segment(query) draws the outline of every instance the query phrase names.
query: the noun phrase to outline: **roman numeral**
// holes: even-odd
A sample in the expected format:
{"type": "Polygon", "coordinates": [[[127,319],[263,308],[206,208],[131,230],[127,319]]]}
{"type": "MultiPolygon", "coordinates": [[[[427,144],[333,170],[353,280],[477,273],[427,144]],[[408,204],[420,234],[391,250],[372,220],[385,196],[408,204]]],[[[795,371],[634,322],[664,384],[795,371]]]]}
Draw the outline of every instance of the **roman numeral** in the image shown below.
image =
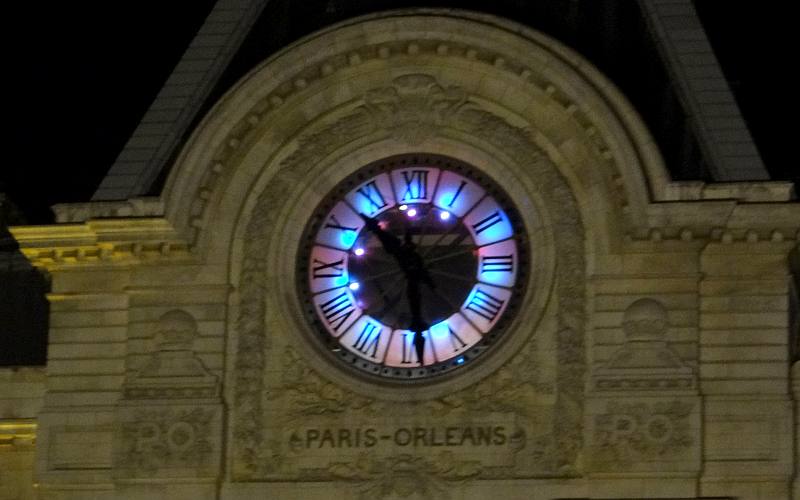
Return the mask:
{"type": "Polygon", "coordinates": [[[331,214],[329,220],[324,227],[329,228],[335,229],[343,231],[357,231],[357,227],[348,227],[342,225],[334,214],[331,214]]]}
{"type": "Polygon", "coordinates": [[[498,223],[502,222],[502,218],[499,211],[496,211],[491,214],[485,218],[472,225],[472,226],[475,231],[476,235],[488,229],[498,223]]]}
{"type": "Polygon", "coordinates": [[[415,333],[403,333],[402,348],[402,359],[401,363],[406,364],[417,364],[420,362],[416,358],[416,350],[413,344],[413,338],[415,333]]]}
{"type": "Polygon", "coordinates": [[[450,340],[453,348],[453,352],[457,352],[467,346],[467,345],[462,338],[458,336],[456,332],[448,325],[449,335],[450,340]]]}
{"type": "Polygon", "coordinates": [[[328,263],[315,258],[314,257],[313,276],[315,279],[320,278],[341,277],[344,271],[343,266],[343,259],[328,263]]]}
{"type": "Polygon", "coordinates": [[[337,332],[355,310],[355,305],[351,302],[346,291],[319,305],[327,323],[337,332]]]}
{"type": "Polygon", "coordinates": [[[402,197],[402,201],[424,200],[427,196],[427,186],[428,170],[413,170],[409,172],[405,171],[401,172],[405,185],[405,192],[402,197]]]}
{"type": "Polygon", "coordinates": [[[367,322],[352,346],[354,348],[363,354],[370,356],[374,358],[377,354],[377,350],[381,334],[381,331],[378,325],[371,322],[367,322]],[[372,354],[367,354],[370,349],[372,350],[372,354]]]}
{"type": "Polygon", "coordinates": [[[513,272],[513,255],[502,255],[498,256],[481,256],[481,273],[496,272],[506,272],[510,273],[513,272]]]}
{"type": "Polygon", "coordinates": [[[387,204],[383,196],[374,181],[371,181],[357,189],[357,193],[365,197],[373,208],[370,211],[371,214],[387,206],[387,204]]]}
{"type": "Polygon", "coordinates": [[[448,207],[452,207],[453,203],[454,203],[461,193],[463,189],[466,184],[466,181],[461,181],[461,182],[457,190],[453,196],[451,200],[447,205],[448,207]]]}
{"type": "Polygon", "coordinates": [[[470,301],[466,306],[467,309],[472,311],[491,322],[495,319],[504,305],[505,302],[489,294],[478,288],[470,301]]]}

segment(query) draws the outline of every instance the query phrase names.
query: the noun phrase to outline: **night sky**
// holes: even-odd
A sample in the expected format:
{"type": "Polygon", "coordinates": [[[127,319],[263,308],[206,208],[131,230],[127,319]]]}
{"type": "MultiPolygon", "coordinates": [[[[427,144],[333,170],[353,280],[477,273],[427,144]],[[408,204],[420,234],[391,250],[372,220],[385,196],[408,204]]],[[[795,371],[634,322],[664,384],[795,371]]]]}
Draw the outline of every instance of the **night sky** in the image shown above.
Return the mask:
{"type": "MultiPolygon", "coordinates": [[[[45,7],[29,1],[28,6],[5,8],[3,37],[7,132],[3,136],[6,154],[0,168],[0,192],[5,191],[21,209],[27,223],[52,223],[51,204],[89,199],[214,3],[210,1],[59,2],[45,7]]],[[[698,10],[767,166],[775,178],[799,180],[797,162],[789,150],[797,141],[794,136],[797,102],[789,91],[792,82],[787,73],[797,58],[792,52],[797,43],[790,28],[789,3],[697,0],[698,10]]]]}

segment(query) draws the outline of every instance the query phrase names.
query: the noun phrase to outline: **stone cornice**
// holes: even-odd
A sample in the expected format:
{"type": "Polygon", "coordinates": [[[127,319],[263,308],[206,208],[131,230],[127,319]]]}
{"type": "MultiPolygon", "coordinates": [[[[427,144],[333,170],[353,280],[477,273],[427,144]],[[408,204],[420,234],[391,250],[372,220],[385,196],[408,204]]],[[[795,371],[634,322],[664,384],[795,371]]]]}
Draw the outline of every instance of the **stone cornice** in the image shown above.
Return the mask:
{"type": "Polygon", "coordinates": [[[789,202],[796,199],[793,182],[775,181],[733,182],[715,183],[708,183],[701,181],[674,181],[665,186],[663,197],[660,201],[694,201],[717,200],[735,200],[748,203],[761,202],[789,202]]]}
{"type": "Polygon", "coordinates": [[[56,204],[52,208],[56,216],[56,223],[76,223],[83,222],[93,219],[113,217],[160,217],[164,215],[164,205],[160,198],[154,197],[142,197],[119,201],[98,201],[79,203],[56,204]]]}
{"type": "Polygon", "coordinates": [[[769,203],[765,202],[744,202],[734,199],[705,199],[701,200],[687,200],[648,204],[647,210],[647,223],[646,227],[632,228],[627,235],[629,239],[654,241],[673,240],[691,241],[695,239],[702,239],[729,243],[737,241],[750,243],[761,242],[783,243],[800,242],[800,203],[786,200],[769,203]]]}
{"type": "Polygon", "coordinates": [[[43,226],[22,226],[10,228],[11,233],[20,245],[20,250],[33,265],[51,270],[58,268],[85,266],[112,266],[121,264],[152,263],[166,260],[185,259],[190,257],[188,244],[178,234],[167,220],[162,218],[121,218],[117,219],[92,220],[79,224],[62,224],[43,226]]]}

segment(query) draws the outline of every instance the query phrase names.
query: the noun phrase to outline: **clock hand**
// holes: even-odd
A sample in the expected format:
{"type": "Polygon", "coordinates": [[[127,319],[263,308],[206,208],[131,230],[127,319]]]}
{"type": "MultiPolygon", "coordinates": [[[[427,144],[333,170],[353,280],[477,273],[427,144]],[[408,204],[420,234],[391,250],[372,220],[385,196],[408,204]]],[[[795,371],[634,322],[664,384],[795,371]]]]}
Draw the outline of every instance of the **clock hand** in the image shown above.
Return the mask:
{"type": "Polygon", "coordinates": [[[429,328],[428,324],[422,319],[421,310],[421,300],[418,277],[410,273],[408,277],[407,297],[412,318],[409,329],[414,332],[413,342],[420,366],[424,364],[424,355],[425,339],[422,333],[429,328]]]}
{"type": "Polygon", "coordinates": [[[403,270],[393,269],[389,269],[391,270],[383,271],[378,273],[365,276],[360,279],[362,284],[383,278],[389,276],[395,275],[401,273],[403,270]]]}
{"type": "Polygon", "coordinates": [[[432,274],[446,277],[452,279],[469,283],[474,283],[474,276],[470,276],[461,274],[453,273],[438,269],[431,269],[430,272],[432,274]]]}
{"type": "Polygon", "coordinates": [[[411,323],[409,329],[414,332],[413,343],[420,365],[424,364],[425,339],[422,333],[430,328],[427,322],[423,319],[421,311],[421,297],[419,285],[423,283],[432,288],[436,287],[426,269],[422,258],[416,251],[411,236],[410,225],[406,231],[402,249],[408,283],[407,294],[411,316],[411,323]]]}
{"type": "Polygon", "coordinates": [[[429,244],[427,249],[422,256],[424,258],[426,257],[437,248],[439,244],[447,237],[452,234],[457,227],[458,226],[454,224],[449,227],[445,232],[440,234],[433,243],[429,244]]]}
{"type": "Polygon", "coordinates": [[[424,364],[424,355],[425,339],[423,334],[429,327],[422,317],[421,310],[421,299],[419,287],[420,282],[424,283],[431,288],[435,286],[426,269],[422,258],[415,250],[415,246],[412,240],[411,227],[407,226],[403,243],[397,237],[381,228],[376,220],[360,213],[368,230],[378,238],[385,250],[396,258],[407,279],[407,298],[411,315],[411,322],[409,329],[414,332],[413,342],[420,365],[424,364]]]}
{"type": "Polygon", "coordinates": [[[410,224],[406,229],[403,242],[397,237],[381,228],[376,220],[360,213],[361,218],[365,221],[366,228],[377,237],[386,251],[390,254],[394,256],[403,271],[408,279],[411,275],[429,286],[434,287],[433,283],[424,266],[422,257],[415,251],[415,245],[412,240],[411,229],[410,224]]]}
{"type": "Polygon", "coordinates": [[[382,287],[378,287],[384,303],[382,308],[375,315],[380,318],[385,317],[389,312],[395,308],[401,297],[407,293],[407,283],[400,284],[393,281],[391,289],[397,290],[390,295],[382,287]]]}
{"type": "Polygon", "coordinates": [[[368,230],[377,237],[385,250],[390,254],[394,256],[399,260],[402,245],[400,241],[397,237],[381,228],[376,220],[362,213],[359,213],[360,217],[363,219],[368,230]]]}
{"type": "Polygon", "coordinates": [[[429,258],[425,259],[425,263],[429,264],[456,257],[467,254],[472,254],[475,250],[471,247],[466,248],[458,250],[434,257],[429,258]]]}

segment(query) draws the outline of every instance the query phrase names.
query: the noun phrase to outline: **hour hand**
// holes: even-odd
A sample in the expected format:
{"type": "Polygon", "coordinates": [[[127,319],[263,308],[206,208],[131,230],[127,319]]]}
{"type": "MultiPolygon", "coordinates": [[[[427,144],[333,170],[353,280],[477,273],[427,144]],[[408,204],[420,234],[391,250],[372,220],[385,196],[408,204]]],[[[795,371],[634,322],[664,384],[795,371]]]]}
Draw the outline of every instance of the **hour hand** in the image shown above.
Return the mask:
{"type": "Polygon", "coordinates": [[[389,253],[399,258],[402,244],[399,238],[381,228],[376,219],[370,217],[362,213],[359,213],[360,217],[363,219],[368,230],[376,236],[385,250],[389,253]]]}
{"type": "Polygon", "coordinates": [[[421,300],[418,277],[414,275],[408,275],[407,297],[409,304],[409,308],[411,315],[411,323],[408,328],[414,332],[413,343],[420,365],[424,364],[424,355],[425,339],[422,333],[430,327],[423,319],[421,312],[421,300]]]}

